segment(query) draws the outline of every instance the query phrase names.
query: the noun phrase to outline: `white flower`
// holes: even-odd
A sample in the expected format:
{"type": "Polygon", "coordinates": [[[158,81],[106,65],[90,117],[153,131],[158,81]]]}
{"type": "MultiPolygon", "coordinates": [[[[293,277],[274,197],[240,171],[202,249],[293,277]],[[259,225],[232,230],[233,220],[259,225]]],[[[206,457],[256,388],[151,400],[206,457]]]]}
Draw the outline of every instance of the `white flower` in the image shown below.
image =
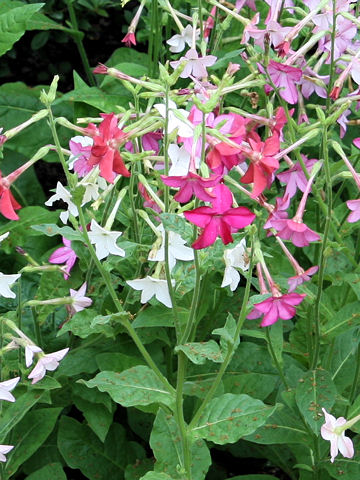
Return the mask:
{"type": "Polygon", "coordinates": [[[16,297],[15,293],[10,290],[10,286],[16,282],[18,278],[20,278],[21,274],[11,274],[7,275],[0,272],[0,296],[2,296],[8,298],[14,298],[16,297]]]}
{"type": "Polygon", "coordinates": [[[2,382],[0,382],[0,400],[5,400],[11,402],[15,402],[15,397],[9,392],[11,391],[15,388],[20,379],[20,377],[16,377],[16,378],[2,382]]]}
{"type": "Polygon", "coordinates": [[[237,287],[240,280],[240,275],[236,268],[240,268],[242,271],[246,271],[249,267],[249,262],[246,256],[246,244],[245,239],[242,239],[241,242],[232,249],[228,249],[224,251],[225,268],[223,282],[222,280],[221,288],[230,285],[231,291],[234,291],[237,287]]]}
{"type": "Polygon", "coordinates": [[[335,458],[339,452],[346,458],[352,458],[354,455],[354,449],[353,444],[351,439],[345,436],[345,429],[347,428],[346,423],[349,427],[354,423],[350,420],[348,423],[344,417],[340,417],[337,419],[326,411],[323,407],[322,409],[325,417],[325,424],[321,428],[321,435],[323,439],[330,441],[330,446],[331,462],[333,463],[335,458]]]}
{"type": "Polygon", "coordinates": [[[188,174],[190,163],[190,155],[187,151],[184,146],[179,147],[177,144],[170,144],[168,148],[168,153],[172,164],[169,170],[168,176],[185,176],[188,174]]]}
{"type": "MultiPolygon", "coordinates": [[[[170,38],[166,43],[171,46],[169,50],[174,53],[178,53],[184,50],[186,43],[190,48],[192,44],[193,33],[193,29],[192,25],[187,25],[180,34],[177,34],[170,38]]],[[[195,39],[196,41],[199,37],[199,32],[196,30],[195,39]]]]}
{"type": "MultiPolygon", "coordinates": [[[[178,129],[178,135],[182,137],[192,137],[194,134],[194,127],[191,123],[187,121],[187,117],[189,116],[190,112],[182,109],[177,109],[177,104],[169,99],[168,106],[169,104],[168,119],[168,133],[172,132],[176,129],[178,129]]],[[[159,113],[163,118],[166,118],[166,104],[155,104],[154,107],[159,113]]]]}
{"type": "Polygon", "coordinates": [[[42,354],[39,359],[35,367],[28,376],[29,379],[32,379],[32,384],[34,384],[41,380],[45,375],[47,370],[54,371],[59,365],[59,363],[69,351],[69,348],[66,348],[59,351],[48,354],[42,354]]]}
{"type": "Polygon", "coordinates": [[[88,234],[92,244],[95,244],[96,251],[96,255],[99,260],[105,258],[110,254],[112,254],[124,257],[125,255],[125,251],[116,245],[117,238],[121,236],[123,232],[114,232],[107,230],[102,227],[93,219],[91,222],[90,231],[88,234]]]}
{"type": "MultiPolygon", "coordinates": [[[[142,290],[141,299],[141,303],[146,303],[155,295],[156,299],[163,304],[169,308],[172,308],[172,304],[168,288],[167,281],[154,278],[150,276],[145,277],[147,278],[131,280],[126,282],[134,289],[137,290],[142,290]]],[[[175,286],[175,280],[172,280],[172,285],[175,286]]]]}
{"type": "Polygon", "coordinates": [[[57,182],[56,193],[48,199],[45,203],[45,205],[50,206],[56,201],[61,200],[65,202],[68,206],[68,210],[60,214],[60,218],[64,224],[67,223],[70,213],[74,216],[78,216],[78,211],[76,205],[71,201],[72,197],[69,191],[65,189],[61,182],[57,182]]]}
{"type": "MultiPolygon", "coordinates": [[[[169,246],[168,251],[169,267],[171,271],[176,264],[176,260],[190,261],[194,259],[193,249],[189,247],[185,246],[186,241],[178,234],[169,230],[168,240],[169,246]]],[[[161,223],[156,229],[162,234],[162,242],[161,247],[157,250],[155,255],[149,254],[148,260],[155,261],[165,261],[165,232],[164,228],[161,223]]]]}
{"type": "Polygon", "coordinates": [[[8,237],[10,232],[7,232],[2,235],[0,235],[0,243],[5,239],[8,237]]]}
{"type": "Polygon", "coordinates": [[[71,289],[70,290],[70,294],[73,299],[73,302],[70,307],[71,313],[74,314],[84,309],[92,304],[92,300],[88,297],[85,296],[87,285],[86,281],[80,288],[78,291],[71,289]]]}
{"type": "Polygon", "coordinates": [[[29,367],[33,362],[34,354],[42,352],[42,349],[36,345],[32,344],[29,344],[25,346],[25,361],[26,367],[29,367]]]}
{"type": "Polygon", "coordinates": [[[0,445],[0,462],[6,462],[6,459],[5,454],[6,454],[11,451],[14,447],[15,446],[5,445],[0,445]]]}

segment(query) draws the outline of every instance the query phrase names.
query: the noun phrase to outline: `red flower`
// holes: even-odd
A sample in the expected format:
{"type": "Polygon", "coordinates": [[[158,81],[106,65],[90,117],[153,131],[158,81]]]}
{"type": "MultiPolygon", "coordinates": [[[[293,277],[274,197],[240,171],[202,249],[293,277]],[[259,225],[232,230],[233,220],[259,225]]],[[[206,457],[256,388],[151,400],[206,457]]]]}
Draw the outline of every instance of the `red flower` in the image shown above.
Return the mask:
{"type": "Polygon", "coordinates": [[[212,202],[214,206],[210,207],[205,206],[197,208],[191,211],[183,212],[186,219],[203,229],[202,233],[192,246],[195,250],[205,248],[213,244],[218,236],[220,237],[225,245],[233,241],[231,233],[236,231],[252,223],[255,216],[250,210],[245,207],[232,208],[233,199],[232,194],[228,187],[222,184],[218,184],[214,188],[213,192],[216,197],[212,202]]]}
{"type": "Polygon", "coordinates": [[[131,47],[131,45],[132,45],[136,46],[136,42],[135,33],[133,32],[128,32],[125,36],[121,41],[126,44],[127,47],[131,47]]]}
{"type": "Polygon", "coordinates": [[[127,138],[125,133],[117,127],[117,119],[114,113],[109,114],[100,114],[104,120],[100,124],[98,128],[90,124],[88,128],[89,130],[88,134],[93,137],[94,143],[91,149],[91,155],[89,161],[89,165],[99,165],[100,169],[100,175],[112,184],[116,173],[128,177],[130,176],[130,172],[126,168],[118,150],[118,147],[125,142],[127,138]]]}

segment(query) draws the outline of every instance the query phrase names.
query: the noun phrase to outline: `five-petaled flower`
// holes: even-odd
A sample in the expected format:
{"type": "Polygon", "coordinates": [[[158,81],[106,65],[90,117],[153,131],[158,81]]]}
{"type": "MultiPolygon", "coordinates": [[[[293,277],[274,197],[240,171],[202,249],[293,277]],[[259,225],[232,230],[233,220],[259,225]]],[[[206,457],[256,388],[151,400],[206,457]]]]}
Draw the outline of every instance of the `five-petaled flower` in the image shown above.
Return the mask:
{"type": "Polygon", "coordinates": [[[263,301],[259,303],[254,304],[254,308],[251,313],[246,317],[249,319],[256,319],[264,315],[260,326],[263,327],[269,326],[275,323],[280,319],[284,320],[288,320],[294,317],[296,313],[295,306],[299,305],[307,295],[303,294],[291,293],[281,295],[280,291],[279,294],[271,296],[263,301]]]}
{"type": "Polygon", "coordinates": [[[325,422],[321,428],[321,435],[323,439],[330,441],[330,446],[331,462],[333,463],[335,458],[339,452],[346,458],[352,458],[354,455],[354,449],[353,444],[351,439],[345,436],[345,431],[347,427],[347,424],[352,423],[350,420],[348,423],[344,417],[340,417],[336,419],[333,415],[329,414],[324,408],[322,408],[325,418],[325,422]]]}
{"type": "Polygon", "coordinates": [[[65,270],[64,277],[66,281],[69,278],[70,272],[76,261],[77,257],[76,253],[71,247],[71,241],[63,237],[62,239],[64,246],[57,249],[53,252],[49,258],[49,263],[58,264],[65,264],[65,270]]]}
{"type": "MultiPolygon", "coordinates": [[[[156,299],[167,307],[172,309],[172,303],[168,287],[167,280],[160,279],[149,276],[145,278],[126,281],[129,286],[136,290],[142,290],[141,299],[141,303],[146,303],[155,295],[156,299]]],[[[175,284],[175,280],[171,280],[173,287],[175,284]]]]}
{"type": "Polygon", "coordinates": [[[47,370],[49,371],[53,371],[59,366],[59,362],[63,359],[68,352],[70,348],[66,348],[49,354],[45,354],[41,351],[37,353],[38,359],[37,363],[33,370],[32,370],[28,376],[29,379],[32,379],[32,384],[34,384],[41,380],[45,375],[47,370]]]}
{"type": "Polygon", "coordinates": [[[91,244],[95,244],[96,254],[99,260],[105,258],[110,254],[116,255],[124,257],[125,255],[125,251],[116,245],[117,238],[121,236],[122,232],[111,231],[101,227],[93,218],[90,225],[90,230],[88,234],[91,244]]]}
{"type": "Polygon", "coordinates": [[[79,289],[79,290],[70,289],[70,295],[73,301],[69,308],[70,314],[74,315],[74,314],[83,310],[88,307],[92,304],[92,300],[88,297],[85,296],[87,285],[86,281],[79,289]]]}
{"type": "Polygon", "coordinates": [[[251,224],[255,216],[247,207],[240,207],[232,208],[233,198],[232,194],[228,187],[222,184],[218,184],[213,191],[216,197],[212,201],[212,207],[205,206],[197,208],[193,210],[184,212],[184,216],[192,223],[204,229],[201,234],[192,246],[195,249],[201,249],[209,246],[213,244],[218,236],[220,237],[225,245],[233,241],[232,233],[251,224]]]}

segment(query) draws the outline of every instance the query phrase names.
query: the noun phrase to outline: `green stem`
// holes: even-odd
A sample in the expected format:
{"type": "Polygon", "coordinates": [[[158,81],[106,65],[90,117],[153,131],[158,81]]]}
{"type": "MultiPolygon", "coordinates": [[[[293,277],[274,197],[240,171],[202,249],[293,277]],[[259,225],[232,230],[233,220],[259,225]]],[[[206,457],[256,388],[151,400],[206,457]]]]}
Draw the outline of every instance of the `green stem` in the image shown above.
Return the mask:
{"type": "Polygon", "coordinates": [[[56,148],[57,153],[64,171],[67,181],[68,185],[71,186],[72,184],[71,178],[63,152],[56,129],[55,121],[52,113],[51,106],[48,106],[49,118],[49,124],[52,134],[56,148]]]}
{"type": "MultiPolygon", "coordinates": [[[[115,306],[119,312],[123,312],[123,308],[112,285],[110,275],[103,267],[95,252],[93,245],[91,244],[87,230],[87,226],[80,202],[78,202],[77,206],[79,213],[79,218],[82,229],[82,234],[91,257],[94,262],[106,285],[107,290],[113,301],[115,306]]],[[[175,391],[161,372],[142,343],[138,335],[129,320],[126,319],[122,320],[122,324],[126,329],[129,335],[134,342],[147,363],[164,386],[171,394],[175,391]]]]}
{"type": "Polygon", "coordinates": [[[186,475],[185,480],[192,480],[191,467],[191,457],[190,444],[186,424],[184,419],[183,406],[183,387],[185,379],[186,371],[187,358],[184,353],[180,351],[178,354],[178,370],[177,374],[176,397],[176,405],[175,414],[177,422],[180,432],[183,449],[183,453],[184,467],[186,475]]]}
{"type": "MultiPolygon", "coordinates": [[[[77,46],[86,75],[89,82],[90,86],[96,86],[96,82],[93,74],[91,70],[86,52],[83,44],[82,37],[78,34],[72,36],[77,46]]],[[[73,0],[66,0],[68,10],[70,18],[71,26],[72,24],[73,29],[80,33],[78,27],[78,25],[75,10],[73,7],[73,0]]]]}
{"type": "Polygon", "coordinates": [[[198,257],[198,253],[195,249],[194,251],[195,279],[195,285],[190,311],[185,330],[181,339],[181,345],[187,342],[189,337],[194,331],[196,323],[196,315],[200,297],[201,278],[200,267],[198,257]]]}
{"type": "Polygon", "coordinates": [[[350,407],[353,403],[355,399],[359,384],[360,370],[360,346],[358,343],[356,361],[356,366],[354,375],[354,379],[352,385],[349,397],[349,405],[347,405],[345,412],[345,417],[347,417],[349,412],[350,407]]]}
{"type": "Polygon", "coordinates": [[[31,307],[32,315],[34,324],[35,334],[37,346],[40,346],[38,347],[42,348],[42,338],[40,326],[38,320],[37,312],[36,311],[36,307],[31,307]]]}
{"type": "Polygon", "coordinates": [[[251,243],[251,247],[250,262],[247,279],[243,300],[241,310],[239,316],[235,333],[232,342],[228,342],[226,355],[224,361],[221,365],[216,377],[205,397],[190,423],[189,428],[190,430],[196,426],[206,406],[212,398],[216,391],[229,364],[233,354],[237,340],[240,335],[240,332],[246,317],[247,305],[250,293],[252,275],[254,254],[254,242],[252,236],[251,243]]]}
{"type": "Polygon", "coordinates": [[[326,211],[324,232],[322,242],[320,253],[318,277],[318,287],[314,310],[314,325],[315,329],[314,334],[314,348],[311,365],[311,369],[315,369],[317,367],[320,345],[320,305],[323,287],[324,276],[326,261],[325,252],[327,245],[331,221],[332,203],[332,194],[331,181],[328,146],[328,136],[327,127],[324,127],[323,132],[323,141],[322,146],[324,162],[324,166],[326,185],[327,211],[326,211]]]}

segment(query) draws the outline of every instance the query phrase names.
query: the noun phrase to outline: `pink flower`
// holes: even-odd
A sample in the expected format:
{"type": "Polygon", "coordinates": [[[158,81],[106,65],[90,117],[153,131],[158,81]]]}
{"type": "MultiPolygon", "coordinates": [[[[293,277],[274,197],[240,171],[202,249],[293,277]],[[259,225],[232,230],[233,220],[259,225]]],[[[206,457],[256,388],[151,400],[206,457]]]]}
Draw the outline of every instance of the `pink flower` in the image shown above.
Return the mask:
{"type": "Polygon", "coordinates": [[[288,278],[289,289],[289,293],[293,292],[297,287],[306,281],[310,281],[311,279],[310,277],[315,274],[318,270],[319,266],[314,266],[292,277],[288,278]]]}
{"type": "Polygon", "coordinates": [[[347,130],[347,121],[348,121],[347,117],[350,113],[351,115],[351,110],[349,108],[338,117],[337,122],[340,126],[340,138],[343,138],[347,130]]]}
{"type": "Polygon", "coordinates": [[[272,81],[277,88],[279,88],[279,93],[282,98],[286,101],[291,104],[296,104],[298,100],[298,95],[295,83],[299,83],[302,75],[302,70],[298,68],[287,65],[274,61],[275,60],[270,60],[268,68],[268,72],[272,81]]]}
{"type": "Polygon", "coordinates": [[[171,67],[175,69],[184,61],[187,61],[184,69],[180,75],[181,78],[188,78],[191,74],[196,78],[200,79],[204,78],[208,76],[207,72],[206,67],[212,66],[216,61],[217,57],[210,55],[202,57],[199,57],[197,51],[194,49],[189,49],[185,56],[180,58],[180,60],[170,62],[171,67]]]}
{"type": "Polygon", "coordinates": [[[132,45],[136,46],[136,42],[135,33],[133,32],[128,32],[125,36],[121,41],[121,42],[125,43],[127,47],[131,47],[131,45],[132,45]]]}
{"type": "Polygon", "coordinates": [[[15,211],[21,208],[21,206],[15,199],[10,190],[10,184],[7,180],[7,177],[2,178],[0,171],[0,211],[2,215],[6,218],[10,220],[18,220],[19,218],[15,211]]]}
{"type": "Polygon", "coordinates": [[[357,200],[350,200],[346,202],[348,208],[352,211],[348,217],[347,220],[349,223],[353,223],[357,222],[360,218],[360,199],[355,199],[357,200]]]}
{"type": "Polygon", "coordinates": [[[269,326],[277,322],[279,319],[286,320],[290,319],[295,316],[296,312],[295,306],[299,305],[302,302],[306,295],[304,294],[291,293],[277,296],[272,296],[261,302],[254,305],[254,310],[246,317],[249,319],[256,319],[263,315],[264,316],[260,326],[263,327],[269,326]]]}
{"type": "Polygon", "coordinates": [[[310,241],[311,242],[320,240],[320,236],[315,232],[309,228],[306,224],[301,221],[297,221],[293,219],[278,219],[276,220],[272,220],[272,226],[278,231],[277,235],[281,238],[287,240],[291,240],[295,246],[300,247],[308,246],[310,241]]]}
{"type": "Polygon", "coordinates": [[[11,402],[15,402],[15,397],[9,392],[11,391],[15,388],[20,379],[20,377],[15,377],[17,378],[12,379],[2,382],[0,382],[0,400],[5,400],[11,402]]]}
{"type": "Polygon", "coordinates": [[[73,302],[70,306],[69,310],[72,315],[83,310],[88,307],[92,304],[92,300],[88,297],[85,296],[87,285],[86,281],[80,288],[80,289],[76,291],[77,290],[70,289],[70,296],[72,297],[73,301],[73,302]]]}
{"type": "MultiPolygon", "coordinates": [[[[296,163],[293,167],[280,173],[276,175],[279,180],[287,185],[286,188],[285,195],[288,195],[291,199],[296,193],[298,187],[304,193],[307,184],[307,180],[300,163],[296,163]]],[[[307,171],[310,173],[313,166],[317,161],[316,159],[308,159],[305,155],[301,155],[305,164],[307,171]]]]}
{"type": "Polygon", "coordinates": [[[340,417],[337,419],[332,415],[327,412],[324,408],[322,408],[325,418],[325,422],[322,426],[320,431],[321,435],[324,440],[330,441],[330,446],[331,462],[333,463],[335,458],[339,452],[346,458],[352,458],[354,455],[354,449],[353,444],[350,438],[345,437],[345,431],[347,422],[344,417],[340,417]]]}
{"type": "Polygon", "coordinates": [[[59,248],[53,252],[49,258],[49,262],[55,264],[60,264],[64,263],[66,267],[64,275],[65,280],[69,279],[70,272],[76,261],[77,257],[76,253],[71,247],[71,242],[64,237],[62,239],[64,246],[59,248]]]}
{"type": "Polygon", "coordinates": [[[77,172],[79,177],[83,177],[90,172],[93,168],[93,166],[89,164],[89,159],[91,155],[91,150],[93,143],[93,139],[89,137],[79,136],[75,136],[70,140],[69,145],[71,153],[69,167],[69,169],[73,167],[75,172],[77,172]]]}
{"type": "Polygon", "coordinates": [[[209,178],[203,178],[196,174],[191,172],[184,176],[169,176],[161,175],[161,179],[165,184],[172,187],[181,187],[174,197],[175,200],[181,203],[187,203],[192,197],[194,195],[201,200],[208,202],[214,201],[214,194],[207,191],[208,188],[213,187],[218,184],[222,177],[221,175],[214,175],[209,178]]]}
{"type": "Polygon", "coordinates": [[[218,184],[213,191],[216,197],[212,202],[214,206],[210,207],[205,206],[197,208],[191,211],[183,212],[186,219],[203,229],[201,234],[192,246],[195,250],[205,248],[213,244],[218,236],[220,237],[225,245],[233,241],[231,233],[236,231],[250,224],[254,220],[255,216],[250,210],[245,207],[232,208],[233,199],[231,191],[224,184],[218,184]]]}
{"type": "Polygon", "coordinates": [[[66,348],[59,351],[48,354],[39,353],[38,356],[39,358],[37,364],[28,376],[29,379],[32,379],[32,384],[34,384],[41,380],[45,375],[47,370],[54,371],[59,365],[59,363],[69,351],[69,348],[66,348]]]}

